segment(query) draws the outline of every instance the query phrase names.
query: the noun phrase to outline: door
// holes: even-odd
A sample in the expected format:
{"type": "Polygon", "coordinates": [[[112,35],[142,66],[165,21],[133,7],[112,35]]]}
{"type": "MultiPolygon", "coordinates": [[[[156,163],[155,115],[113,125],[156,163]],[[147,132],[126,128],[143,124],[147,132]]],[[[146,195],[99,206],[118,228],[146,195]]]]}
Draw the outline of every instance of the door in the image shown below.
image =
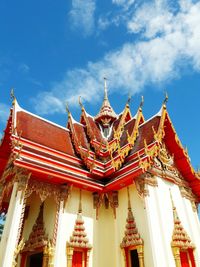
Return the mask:
{"type": "Polygon", "coordinates": [[[74,251],[73,254],[72,263],[72,267],[83,267],[82,263],[83,257],[82,259],[83,255],[83,252],[79,251],[74,251]]]}
{"type": "Polygon", "coordinates": [[[37,254],[33,254],[28,257],[26,267],[42,267],[43,261],[43,253],[35,253],[37,254]]]}
{"type": "Polygon", "coordinates": [[[181,267],[190,267],[189,260],[188,261],[188,256],[189,256],[187,251],[180,251],[181,265],[181,267]]]}
{"type": "Polygon", "coordinates": [[[130,259],[131,263],[130,267],[139,267],[139,260],[138,256],[137,249],[133,249],[135,250],[130,250],[130,259]]]}

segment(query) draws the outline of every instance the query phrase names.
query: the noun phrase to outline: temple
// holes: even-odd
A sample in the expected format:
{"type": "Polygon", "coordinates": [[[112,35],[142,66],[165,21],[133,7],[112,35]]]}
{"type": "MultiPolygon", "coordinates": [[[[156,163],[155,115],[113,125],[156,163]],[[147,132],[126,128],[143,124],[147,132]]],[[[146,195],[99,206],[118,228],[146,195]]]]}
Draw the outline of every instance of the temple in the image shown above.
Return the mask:
{"type": "Polygon", "coordinates": [[[120,115],[115,113],[108,99],[106,80],[105,79],[103,103],[97,116],[92,116],[87,113],[80,99],[81,112],[80,121],[76,121],[67,106],[68,119],[66,128],[44,119],[21,108],[14,97],[9,116],[0,147],[0,212],[5,219],[1,230],[0,253],[0,267],[7,267],[192,267],[200,266],[200,227],[197,209],[200,199],[200,173],[193,169],[186,149],[182,146],[168,113],[166,105],[167,97],[162,104],[160,111],[149,119],[145,120],[142,110],[143,106],[143,99],[134,117],[131,113],[129,99],[120,115]]]}

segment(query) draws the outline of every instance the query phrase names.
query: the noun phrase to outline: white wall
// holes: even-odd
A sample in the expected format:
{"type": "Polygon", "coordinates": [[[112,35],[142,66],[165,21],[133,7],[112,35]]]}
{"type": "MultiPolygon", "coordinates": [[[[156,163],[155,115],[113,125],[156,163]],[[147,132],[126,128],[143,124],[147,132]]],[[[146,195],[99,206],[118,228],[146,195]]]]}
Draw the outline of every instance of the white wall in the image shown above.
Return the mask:
{"type": "MultiPolygon", "coordinates": [[[[134,185],[129,186],[131,205],[136,224],[141,237],[144,241],[144,255],[145,267],[175,267],[174,259],[171,247],[172,234],[174,225],[172,206],[169,188],[171,191],[174,203],[183,226],[196,246],[196,252],[195,256],[198,262],[200,262],[200,230],[198,217],[197,213],[193,211],[190,201],[183,198],[182,197],[178,186],[171,183],[158,177],[158,187],[148,186],[150,195],[141,200],[134,185]]],[[[82,214],[87,235],[92,248],[89,260],[89,267],[124,267],[125,263],[122,249],[120,247],[124,234],[128,212],[128,207],[127,188],[119,190],[119,206],[116,210],[116,218],[115,220],[112,208],[105,209],[104,203],[100,208],[98,221],[96,219],[96,211],[93,207],[93,198],[92,193],[82,190],[82,214]]],[[[55,257],[55,267],[67,266],[67,261],[66,244],[73,232],[79,205],[79,189],[74,187],[63,211],[61,206],[58,227],[58,232],[55,257]]],[[[37,217],[39,211],[40,201],[38,197],[33,195],[30,200],[30,208],[29,217],[25,224],[24,237],[28,238],[37,217]]],[[[44,219],[46,231],[52,236],[55,219],[56,207],[53,199],[47,199],[44,208],[44,219]]],[[[196,264],[200,267],[199,263],[196,264]]]]}

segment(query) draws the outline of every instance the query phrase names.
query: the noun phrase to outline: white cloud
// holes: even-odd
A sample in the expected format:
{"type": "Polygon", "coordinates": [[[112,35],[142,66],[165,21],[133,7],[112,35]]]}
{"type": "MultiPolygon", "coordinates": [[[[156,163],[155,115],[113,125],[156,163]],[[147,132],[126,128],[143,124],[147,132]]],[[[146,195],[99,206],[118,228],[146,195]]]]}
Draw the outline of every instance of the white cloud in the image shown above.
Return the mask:
{"type": "Polygon", "coordinates": [[[30,69],[30,67],[25,63],[21,63],[19,66],[19,71],[25,74],[29,73],[30,69]]]}
{"type": "Polygon", "coordinates": [[[0,123],[5,123],[7,121],[9,114],[10,107],[8,105],[1,103],[0,104],[0,123]]]}
{"type": "Polygon", "coordinates": [[[125,43],[120,49],[107,53],[102,60],[95,62],[89,62],[85,69],[75,69],[67,72],[62,81],[55,83],[50,92],[46,92],[39,95],[35,101],[36,112],[45,113],[51,113],[64,111],[64,102],[67,100],[71,106],[78,103],[78,96],[82,95],[85,101],[96,103],[103,91],[103,77],[106,75],[109,79],[109,87],[113,91],[117,91],[121,93],[126,93],[130,91],[134,94],[143,90],[146,84],[153,83],[163,83],[181,75],[181,68],[185,66],[190,66],[197,71],[200,71],[200,1],[194,4],[187,2],[187,9],[185,9],[186,1],[182,0],[180,3],[179,11],[174,13],[172,9],[166,5],[166,1],[159,1],[141,6],[132,16],[127,25],[130,34],[138,34],[140,38],[136,41],[132,43],[125,43]]]}
{"type": "Polygon", "coordinates": [[[136,1],[134,0],[112,0],[112,3],[117,5],[122,6],[126,9],[127,9],[136,1]]]}
{"type": "Polygon", "coordinates": [[[95,4],[95,0],[72,0],[72,7],[70,13],[69,11],[69,15],[71,26],[72,28],[76,30],[81,30],[80,32],[84,35],[86,36],[91,35],[94,29],[94,20],[95,4]]]}

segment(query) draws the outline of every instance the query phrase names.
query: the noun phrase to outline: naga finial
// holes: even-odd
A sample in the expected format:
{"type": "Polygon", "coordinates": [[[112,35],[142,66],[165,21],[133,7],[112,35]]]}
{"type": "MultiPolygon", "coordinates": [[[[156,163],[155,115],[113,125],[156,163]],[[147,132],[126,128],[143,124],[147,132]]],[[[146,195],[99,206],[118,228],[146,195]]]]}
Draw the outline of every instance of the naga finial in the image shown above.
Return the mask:
{"type": "Polygon", "coordinates": [[[165,98],[163,102],[163,103],[165,106],[168,101],[168,95],[166,91],[165,94],[165,98]]]}
{"type": "Polygon", "coordinates": [[[108,99],[107,86],[107,79],[108,78],[104,77],[104,100],[107,100],[108,99]]]}
{"type": "Polygon", "coordinates": [[[129,92],[127,103],[127,105],[129,105],[131,101],[131,94],[129,92]]]}
{"type": "Polygon", "coordinates": [[[11,88],[10,95],[12,102],[12,106],[14,103],[16,98],[15,97],[14,92],[14,88],[11,88]]]}
{"type": "Polygon", "coordinates": [[[84,109],[84,107],[81,100],[81,96],[79,96],[79,104],[82,110],[84,109]]]}
{"type": "Polygon", "coordinates": [[[144,96],[142,95],[141,97],[140,108],[141,110],[144,104],[144,96]]]}
{"type": "Polygon", "coordinates": [[[69,109],[68,102],[66,102],[66,111],[68,115],[68,120],[71,114],[69,109]]]}
{"type": "Polygon", "coordinates": [[[69,109],[68,102],[66,102],[66,111],[69,115],[70,112],[69,109]]]}

